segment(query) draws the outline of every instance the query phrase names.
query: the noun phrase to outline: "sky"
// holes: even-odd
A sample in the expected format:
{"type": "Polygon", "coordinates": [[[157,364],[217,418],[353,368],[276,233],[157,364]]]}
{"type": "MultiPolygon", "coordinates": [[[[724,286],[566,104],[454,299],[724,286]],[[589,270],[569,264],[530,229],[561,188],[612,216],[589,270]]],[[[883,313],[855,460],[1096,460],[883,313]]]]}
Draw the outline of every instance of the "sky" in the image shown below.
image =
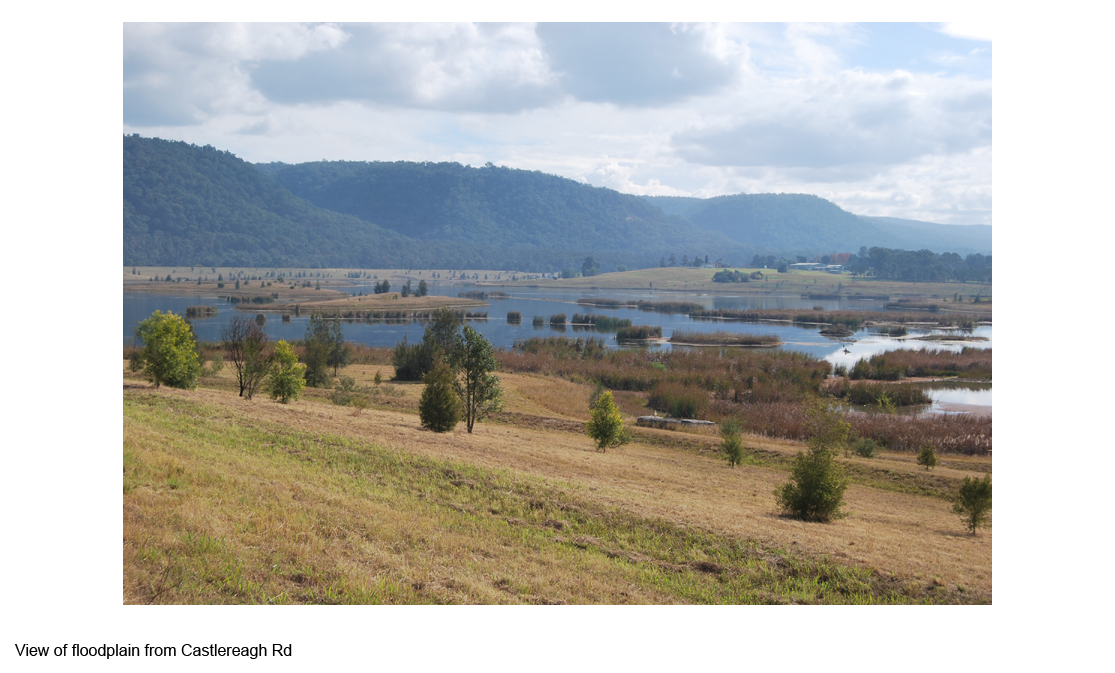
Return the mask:
{"type": "Polygon", "coordinates": [[[673,24],[663,23],[413,24],[123,24],[123,131],[226,149],[248,161],[452,161],[479,167],[487,163],[549,173],[631,194],[713,197],[727,194],[779,192],[817,194],[856,214],[907,218],[950,224],[991,224],[991,41],[986,29],[955,24],[673,24]]]}

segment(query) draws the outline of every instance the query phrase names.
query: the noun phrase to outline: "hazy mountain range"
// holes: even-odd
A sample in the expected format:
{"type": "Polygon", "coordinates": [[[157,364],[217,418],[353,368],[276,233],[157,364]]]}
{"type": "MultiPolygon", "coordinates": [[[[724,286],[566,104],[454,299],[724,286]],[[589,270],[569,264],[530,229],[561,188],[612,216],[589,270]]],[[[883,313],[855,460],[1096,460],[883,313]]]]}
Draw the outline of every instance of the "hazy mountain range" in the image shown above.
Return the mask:
{"type": "Polygon", "coordinates": [[[637,197],[543,173],[492,166],[473,168],[454,163],[402,162],[332,162],[251,164],[218,149],[132,135],[124,137],[124,265],[215,265],[526,269],[539,271],[578,268],[585,255],[595,256],[604,272],[623,264],[631,268],[657,265],[660,257],[705,255],[735,265],[746,265],[754,254],[816,254],[857,251],[861,245],[965,253],[991,251],[990,227],[943,225],[907,220],[856,216],[821,198],[806,195],[744,194],[706,199],[682,197],[637,197]]]}

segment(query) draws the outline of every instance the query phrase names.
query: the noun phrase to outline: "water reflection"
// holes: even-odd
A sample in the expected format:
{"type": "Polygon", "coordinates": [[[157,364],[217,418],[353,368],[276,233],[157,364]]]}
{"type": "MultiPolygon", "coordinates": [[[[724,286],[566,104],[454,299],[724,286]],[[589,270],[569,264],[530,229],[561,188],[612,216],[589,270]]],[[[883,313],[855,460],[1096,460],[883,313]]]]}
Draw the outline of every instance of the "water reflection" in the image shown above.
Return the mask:
{"type": "MultiPolygon", "coordinates": [[[[861,329],[849,339],[830,339],[819,334],[819,327],[775,322],[744,322],[693,320],[688,315],[660,313],[629,308],[606,308],[576,305],[578,297],[597,297],[623,301],[642,300],[696,303],[710,309],[811,308],[818,305],[828,310],[856,310],[883,311],[884,299],[809,299],[794,295],[777,296],[717,295],[631,291],[506,289],[515,296],[489,300],[490,306],[474,310],[488,312],[488,319],[467,322],[499,348],[511,348],[515,341],[537,335],[564,334],[569,327],[548,324],[553,314],[596,314],[630,319],[634,325],[661,325],[667,338],[680,329],[698,332],[721,330],[779,336],[785,349],[807,353],[835,364],[851,367],[858,359],[901,348],[959,350],[964,347],[991,348],[992,327],[982,326],[965,333],[987,338],[983,341],[961,343],[917,341],[912,337],[948,331],[910,328],[906,337],[892,337],[861,329]],[[522,321],[509,323],[505,317],[511,311],[520,312],[522,321]],[[534,323],[536,315],[546,321],[541,326],[534,323]]],[[[174,296],[125,292],[123,335],[125,342],[133,336],[136,325],[156,309],[184,314],[188,305],[216,306],[217,316],[194,321],[195,330],[201,340],[218,341],[221,329],[238,313],[229,303],[216,297],[174,296]]],[[[405,336],[412,342],[422,339],[425,323],[393,320],[375,322],[355,321],[342,323],[345,339],[378,347],[392,347],[405,336]]],[[[271,313],[265,328],[271,339],[302,339],[309,319],[305,313],[284,323],[271,313]]],[[[453,297],[468,288],[430,284],[430,294],[453,297]]],[[[372,294],[373,280],[347,289],[350,294],[372,294]]],[[[597,333],[611,349],[619,347],[612,333],[597,333]]],[[[592,327],[571,326],[578,336],[596,332],[592,327]]],[[[669,343],[656,343],[639,348],[670,349],[669,343]]]]}

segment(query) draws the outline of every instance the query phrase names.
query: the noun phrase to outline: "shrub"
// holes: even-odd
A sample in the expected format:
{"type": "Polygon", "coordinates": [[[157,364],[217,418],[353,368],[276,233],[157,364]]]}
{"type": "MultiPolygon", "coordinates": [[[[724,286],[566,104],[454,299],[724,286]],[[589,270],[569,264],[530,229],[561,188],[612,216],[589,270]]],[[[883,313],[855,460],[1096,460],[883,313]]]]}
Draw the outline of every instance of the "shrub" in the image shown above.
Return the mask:
{"type": "Polygon", "coordinates": [[[927,471],[937,465],[938,459],[931,445],[925,444],[927,445],[923,445],[917,457],[917,464],[925,466],[927,471]]]}
{"type": "Polygon", "coordinates": [[[862,438],[856,442],[853,448],[853,452],[860,457],[870,458],[876,456],[879,451],[878,443],[874,439],[868,438],[862,438]]]}
{"type": "Polygon", "coordinates": [[[460,399],[453,387],[455,379],[452,371],[445,362],[440,361],[424,376],[425,386],[419,401],[419,414],[422,427],[437,432],[450,432],[460,420],[462,411],[460,399]]]}
{"type": "Polygon", "coordinates": [[[624,429],[622,417],[619,410],[616,406],[611,391],[602,391],[590,406],[591,414],[591,419],[586,426],[587,433],[594,441],[598,451],[605,451],[609,447],[617,447],[628,442],[630,438],[629,433],[624,429]]]}
{"type": "Polygon", "coordinates": [[[357,389],[353,377],[342,376],[339,379],[330,396],[330,399],[333,404],[344,406],[350,405],[355,397],[357,397],[357,389]]]}
{"type": "Polygon", "coordinates": [[[545,324],[545,320],[543,316],[534,315],[532,321],[532,326],[536,327],[540,327],[545,324]]]}
{"type": "Polygon", "coordinates": [[[809,451],[797,453],[791,471],[791,480],[775,490],[775,495],[781,508],[793,517],[808,521],[824,522],[840,515],[839,509],[843,502],[843,494],[847,486],[847,481],[836,459],[837,453],[847,445],[850,425],[826,403],[816,400],[808,410],[809,451]]]}
{"type": "Polygon", "coordinates": [[[507,314],[507,324],[520,324],[522,319],[520,311],[509,311],[507,314]]]}
{"type": "Polygon", "coordinates": [[[285,341],[279,341],[276,346],[272,362],[272,370],[267,382],[267,389],[272,399],[285,404],[298,398],[306,384],[304,374],[306,369],[305,365],[298,363],[296,354],[291,346],[285,341]]]}
{"type": "Polygon", "coordinates": [[[164,384],[171,387],[193,389],[202,370],[194,333],[188,322],[176,314],[156,312],[140,323],[135,330],[136,338],[144,344],[142,354],[139,358],[143,364],[143,371],[158,387],[164,384]]]}
{"type": "Polygon", "coordinates": [[[740,435],[742,427],[742,423],[737,420],[733,419],[725,421],[721,424],[720,431],[722,437],[721,448],[724,453],[729,465],[733,467],[742,463],[743,460],[744,450],[740,435]]]}
{"type": "Polygon", "coordinates": [[[558,314],[554,314],[550,316],[550,323],[553,325],[565,325],[567,316],[563,313],[558,314]]]}
{"type": "Polygon", "coordinates": [[[203,368],[202,372],[202,376],[213,377],[217,376],[223,370],[224,364],[224,359],[222,354],[218,352],[213,355],[211,359],[208,367],[203,368]]]}
{"type": "Polygon", "coordinates": [[[988,525],[987,518],[992,507],[992,494],[991,475],[987,474],[983,479],[965,477],[960,487],[958,495],[953,505],[953,512],[959,515],[974,536],[978,527],[988,525]]]}

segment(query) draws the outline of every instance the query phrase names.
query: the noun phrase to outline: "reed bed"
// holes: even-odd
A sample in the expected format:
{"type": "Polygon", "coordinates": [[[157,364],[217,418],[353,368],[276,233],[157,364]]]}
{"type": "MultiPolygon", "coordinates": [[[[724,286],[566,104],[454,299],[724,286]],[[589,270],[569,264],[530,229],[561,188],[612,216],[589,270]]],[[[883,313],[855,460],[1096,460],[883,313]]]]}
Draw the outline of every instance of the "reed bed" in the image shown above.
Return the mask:
{"type": "Polygon", "coordinates": [[[520,324],[522,320],[521,312],[516,311],[508,311],[506,318],[508,324],[520,324]]]}
{"type": "MultiPolygon", "coordinates": [[[[992,455],[992,421],[991,417],[966,414],[923,414],[916,416],[897,414],[853,413],[845,415],[854,437],[873,439],[887,450],[914,453],[927,444],[939,453],[971,455],[992,455]]],[[[758,404],[735,404],[725,400],[711,399],[708,410],[708,419],[716,421],[731,418],[740,419],[744,424],[744,431],[766,437],[804,441],[808,439],[806,406],[795,402],[773,402],[758,404]]]]}
{"type": "Polygon", "coordinates": [[[616,334],[617,341],[641,340],[645,340],[662,337],[662,326],[634,325],[617,329],[616,334]]]}
{"type": "Polygon", "coordinates": [[[676,330],[668,341],[675,343],[720,346],[771,347],[780,345],[782,341],[778,336],[749,333],[740,333],[724,331],[706,332],[699,332],[676,330]]]}
{"type": "Polygon", "coordinates": [[[590,325],[599,331],[606,332],[613,332],[632,325],[632,320],[624,318],[615,318],[610,316],[597,314],[584,314],[574,313],[570,323],[574,326],[583,326],[590,325]]]}
{"type": "Polygon", "coordinates": [[[818,390],[830,367],[828,363],[804,353],[776,350],[713,349],[672,350],[668,352],[655,352],[640,350],[608,350],[600,338],[574,339],[557,337],[543,338],[536,337],[516,342],[513,349],[495,351],[502,370],[532,373],[561,377],[581,383],[599,383],[610,389],[620,391],[649,391],[663,381],[674,381],[730,400],[799,401],[818,390]]]}
{"type": "Polygon", "coordinates": [[[191,319],[202,319],[216,316],[218,311],[216,307],[212,306],[200,305],[202,306],[187,306],[185,313],[185,317],[191,319]]]}
{"type": "Polygon", "coordinates": [[[743,310],[721,309],[703,309],[689,314],[692,319],[706,319],[747,322],[757,322],[765,320],[836,325],[843,325],[854,331],[865,325],[885,324],[923,323],[928,327],[958,327],[968,329],[976,327],[976,319],[971,316],[953,314],[935,315],[931,317],[924,314],[862,311],[817,311],[809,309],[753,309],[743,310]]]}
{"type": "Polygon", "coordinates": [[[551,325],[560,325],[565,326],[567,318],[566,314],[562,313],[556,314],[551,314],[549,321],[551,325]]]}
{"type": "Polygon", "coordinates": [[[906,349],[891,351],[860,360],[852,367],[849,376],[853,379],[897,380],[908,377],[956,377],[992,379],[992,349],[983,349],[964,347],[959,353],[941,349],[911,350],[906,349]]]}
{"type": "Polygon", "coordinates": [[[624,308],[666,313],[690,313],[703,310],[703,306],[695,303],[679,302],[656,302],[641,300],[631,300],[625,301],[610,299],[585,297],[577,300],[577,304],[615,309],[624,308]]]}
{"type": "Polygon", "coordinates": [[[890,384],[864,383],[850,384],[845,380],[844,385],[832,392],[851,404],[864,405],[879,405],[886,399],[897,406],[923,405],[930,404],[932,400],[921,387],[911,384],[890,384]]]}

